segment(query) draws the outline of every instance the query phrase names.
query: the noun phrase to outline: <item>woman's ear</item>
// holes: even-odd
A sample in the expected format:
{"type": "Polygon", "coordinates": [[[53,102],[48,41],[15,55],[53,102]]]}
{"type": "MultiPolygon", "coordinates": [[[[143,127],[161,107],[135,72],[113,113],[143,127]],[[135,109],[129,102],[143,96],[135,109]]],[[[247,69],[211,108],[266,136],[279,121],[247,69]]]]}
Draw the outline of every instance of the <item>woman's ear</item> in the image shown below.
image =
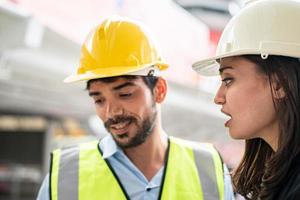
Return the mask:
{"type": "Polygon", "coordinates": [[[280,84],[280,82],[277,76],[272,78],[273,79],[271,85],[272,83],[272,87],[273,95],[276,100],[280,100],[284,98],[285,98],[286,95],[284,90],[282,84],[280,84]]]}
{"type": "Polygon", "coordinates": [[[167,84],[165,79],[161,77],[159,77],[156,84],[154,88],[154,97],[156,102],[158,103],[162,103],[166,96],[167,90],[167,84]]]}

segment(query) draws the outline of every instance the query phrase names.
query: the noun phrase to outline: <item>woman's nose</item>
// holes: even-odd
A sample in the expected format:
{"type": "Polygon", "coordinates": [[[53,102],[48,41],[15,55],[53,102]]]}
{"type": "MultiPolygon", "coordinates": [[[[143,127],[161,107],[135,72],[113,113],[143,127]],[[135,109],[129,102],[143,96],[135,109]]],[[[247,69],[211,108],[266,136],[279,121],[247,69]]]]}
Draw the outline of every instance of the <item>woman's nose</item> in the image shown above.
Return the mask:
{"type": "Polygon", "coordinates": [[[225,97],[225,95],[222,86],[220,86],[214,98],[214,103],[218,105],[222,105],[226,102],[225,97]]]}

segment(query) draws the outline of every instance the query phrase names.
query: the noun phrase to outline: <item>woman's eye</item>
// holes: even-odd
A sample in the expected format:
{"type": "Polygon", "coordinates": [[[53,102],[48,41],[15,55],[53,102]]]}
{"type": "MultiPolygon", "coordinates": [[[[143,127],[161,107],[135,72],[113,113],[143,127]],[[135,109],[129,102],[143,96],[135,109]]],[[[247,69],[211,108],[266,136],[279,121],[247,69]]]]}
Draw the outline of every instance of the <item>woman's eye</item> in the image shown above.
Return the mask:
{"type": "Polygon", "coordinates": [[[222,81],[225,85],[226,86],[227,86],[232,82],[233,78],[226,78],[222,79],[222,81]]]}

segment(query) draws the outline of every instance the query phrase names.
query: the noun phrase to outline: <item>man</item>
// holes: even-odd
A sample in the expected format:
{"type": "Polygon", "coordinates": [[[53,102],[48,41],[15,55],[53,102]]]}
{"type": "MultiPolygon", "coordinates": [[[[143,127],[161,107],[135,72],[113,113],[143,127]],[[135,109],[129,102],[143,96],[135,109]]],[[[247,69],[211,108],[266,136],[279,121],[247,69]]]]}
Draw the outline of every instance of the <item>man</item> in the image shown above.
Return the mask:
{"type": "Polygon", "coordinates": [[[140,24],[121,18],[109,18],[90,33],[83,46],[80,64],[77,73],[66,78],[64,82],[87,81],[87,89],[95,104],[96,112],[104,124],[110,135],[104,138],[99,142],[91,142],[68,148],[54,151],[52,155],[49,177],[45,179],[39,194],[38,200],[49,199],[49,194],[52,200],[60,200],[127,199],[137,200],[144,199],[168,199],[172,200],[193,199],[232,199],[232,194],[230,178],[216,150],[210,144],[197,144],[166,136],[162,128],[161,121],[160,104],[164,101],[167,91],[167,85],[165,80],[158,75],[160,71],[165,69],[169,66],[162,61],[153,43],[140,24]]]}

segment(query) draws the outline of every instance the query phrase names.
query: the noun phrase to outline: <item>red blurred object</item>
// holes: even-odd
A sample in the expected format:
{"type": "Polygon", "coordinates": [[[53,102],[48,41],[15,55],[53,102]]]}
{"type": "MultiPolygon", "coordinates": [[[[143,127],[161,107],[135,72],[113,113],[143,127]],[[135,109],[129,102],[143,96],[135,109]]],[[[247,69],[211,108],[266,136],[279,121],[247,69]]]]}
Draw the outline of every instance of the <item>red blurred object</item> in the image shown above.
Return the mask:
{"type": "Polygon", "coordinates": [[[220,37],[222,33],[221,31],[217,30],[212,30],[211,28],[210,33],[210,42],[212,49],[211,47],[212,52],[211,50],[211,56],[215,55],[215,53],[220,37]]]}

